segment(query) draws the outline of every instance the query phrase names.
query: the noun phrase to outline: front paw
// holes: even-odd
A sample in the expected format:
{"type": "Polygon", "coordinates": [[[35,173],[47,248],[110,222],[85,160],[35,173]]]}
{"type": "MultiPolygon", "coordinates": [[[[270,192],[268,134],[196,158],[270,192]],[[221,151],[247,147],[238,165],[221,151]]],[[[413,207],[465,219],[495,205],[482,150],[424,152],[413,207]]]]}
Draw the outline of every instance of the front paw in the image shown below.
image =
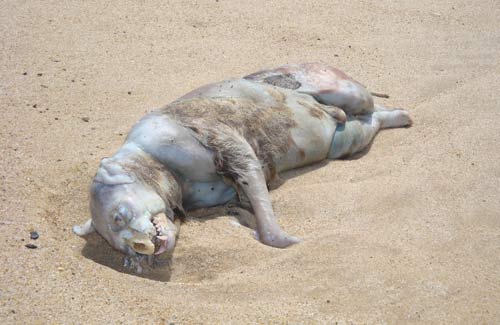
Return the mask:
{"type": "Polygon", "coordinates": [[[281,231],[272,232],[268,231],[261,234],[255,232],[256,239],[266,245],[278,248],[285,248],[300,242],[300,239],[296,237],[288,235],[286,232],[279,230],[281,231]]]}

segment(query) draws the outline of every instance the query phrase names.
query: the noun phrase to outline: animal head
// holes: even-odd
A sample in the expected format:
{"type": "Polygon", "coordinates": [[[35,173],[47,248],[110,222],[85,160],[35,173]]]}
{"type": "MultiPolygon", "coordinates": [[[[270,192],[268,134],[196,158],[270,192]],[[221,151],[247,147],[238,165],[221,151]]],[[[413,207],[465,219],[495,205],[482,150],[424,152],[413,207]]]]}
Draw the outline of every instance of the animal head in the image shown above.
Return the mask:
{"type": "MultiPolygon", "coordinates": [[[[169,227],[174,226],[170,220],[174,220],[174,212],[169,200],[165,196],[166,191],[162,191],[161,187],[174,187],[178,184],[169,184],[168,178],[159,176],[156,182],[163,182],[162,186],[158,184],[151,184],[138,172],[134,172],[133,164],[138,162],[132,162],[132,166],[120,163],[112,158],[103,158],[90,188],[90,202],[91,218],[85,224],[73,227],[73,231],[77,234],[83,236],[96,231],[114,248],[130,256],[160,254],[172,248],[175,242],[175,236],[169,227]]],[[[136,166],[138,171],[145,166],[136,166]]]]}

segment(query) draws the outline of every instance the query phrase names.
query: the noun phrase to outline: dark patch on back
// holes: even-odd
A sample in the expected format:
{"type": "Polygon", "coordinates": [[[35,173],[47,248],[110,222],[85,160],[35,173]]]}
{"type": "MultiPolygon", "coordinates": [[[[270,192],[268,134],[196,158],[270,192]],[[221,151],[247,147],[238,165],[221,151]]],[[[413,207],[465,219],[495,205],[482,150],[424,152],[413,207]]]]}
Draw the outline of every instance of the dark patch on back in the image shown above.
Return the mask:
{"type": "Polygon", "coordinates": [[[263,81],[268,84],[279,87],[293,90],[301,87],[301,83],[295,79],[293,75],[289,74],[282,74],[278,75],[275,75],[264,78],[263,81]]]}

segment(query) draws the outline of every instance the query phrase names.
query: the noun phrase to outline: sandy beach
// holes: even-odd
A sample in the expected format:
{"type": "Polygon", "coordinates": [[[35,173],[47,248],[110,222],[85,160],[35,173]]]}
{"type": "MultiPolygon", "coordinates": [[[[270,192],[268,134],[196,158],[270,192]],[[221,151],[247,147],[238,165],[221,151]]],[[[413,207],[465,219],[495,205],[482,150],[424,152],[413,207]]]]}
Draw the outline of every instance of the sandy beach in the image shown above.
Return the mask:
{"type": "Polygon", "coordinates": [[[500,324],[500,24],[499,1],[241,1],[5,1],[0,2],[0,320],[2,324],[188,324],[199,323],[316,324],[500,324]],[[283,228],[303,241],[285,250],[270,248],[253,239],[249,229],[235,226],[230,215],[185,222],[170,264],[145,275],[132,274],[122,267],[123,255],[115,251],[96,233],[82,239],[71,232],[71,226],[89,218],[88,188],[101,158],[112,155],[120,146],[132,125],[145,113],[168,103],[201,85],[288,63],[321,61],[341,69],[374,91],[391,95],[377,102],[410,110],[414,125],[410,128],[382,131],[375,139],[369,151],[355,159],[332,161],[283,174],[286,183],[271,193],[274,209],[283,228]],[[38,240],[30,240],[30,230],[39,232],[38,240]]]}

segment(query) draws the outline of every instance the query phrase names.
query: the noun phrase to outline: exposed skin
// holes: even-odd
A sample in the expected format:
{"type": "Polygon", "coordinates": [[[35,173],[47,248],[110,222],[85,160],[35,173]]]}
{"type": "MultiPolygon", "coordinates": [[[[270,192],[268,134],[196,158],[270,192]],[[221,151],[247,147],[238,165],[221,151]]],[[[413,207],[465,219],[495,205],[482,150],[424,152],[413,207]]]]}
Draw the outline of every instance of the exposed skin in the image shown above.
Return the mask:
{"type": "Polygon", "coordinates": [[[328,159],[334,159],[350,155],[363,150],[371,141],[380,128],[409,126],[412,122],[405,110],[389,110],[373,104],[373,98],[367,89],[337,69],[318,63],[286,66],[253,74],[242,79],[229,80],[205,86],[191,92],[172,103],[147,115],[133,127],[121,149],[113,157],[103,159],[91,186],[91,219],[81,226],[74,226],[74,232],[82,236],[96,229],[113,247],[127,254],[127,264],[140,271],[141,259],[173,250],[179,227],[174,222],[184,216],[184,211],[223,205],[240,198],[248,200],[256,222],[256,237],[266,245],[281,248],[297,243],[299,239],[289,235],[280,227],[274,214],[267,187],[280,182],[278,173],[328,159]]]}
{"type": "Polygon", "coordinates": [[[361,84],[350,77],[342,71],[324,64],[318,63],[305,63],[303,64],[292,64],[279,67],[275,69],[261,71],[244,77],[245,79],[269,83],[278,86],[286,85],[300,93],[310,94],[319,102],[327,105],[331,105],[342,108],[346,114],[366,114],[374,111],[374,103],[370,92],[361,84]]]}

